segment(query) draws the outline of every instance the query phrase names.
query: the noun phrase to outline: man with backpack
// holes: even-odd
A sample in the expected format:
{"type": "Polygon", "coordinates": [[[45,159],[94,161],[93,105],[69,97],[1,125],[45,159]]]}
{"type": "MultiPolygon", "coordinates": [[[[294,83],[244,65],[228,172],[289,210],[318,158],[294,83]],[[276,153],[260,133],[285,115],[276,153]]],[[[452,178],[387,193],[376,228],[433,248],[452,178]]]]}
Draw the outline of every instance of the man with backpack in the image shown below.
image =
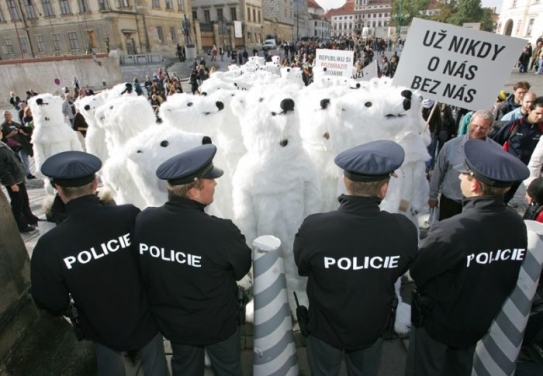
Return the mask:
{"type": "MultiPolygon", "coordinates": [[[[527,166],[533,153],[543,132],[543,95],[533,101],[526,117],[523,117],[505,125],[497,132],[492,137],[492,139],[502,145],[506,151],[522,161],[527,166]]],[[[516,191],[521,184],[516,182],[505,195],[504,200],[507,204],[514,196],[516,191]]]]}

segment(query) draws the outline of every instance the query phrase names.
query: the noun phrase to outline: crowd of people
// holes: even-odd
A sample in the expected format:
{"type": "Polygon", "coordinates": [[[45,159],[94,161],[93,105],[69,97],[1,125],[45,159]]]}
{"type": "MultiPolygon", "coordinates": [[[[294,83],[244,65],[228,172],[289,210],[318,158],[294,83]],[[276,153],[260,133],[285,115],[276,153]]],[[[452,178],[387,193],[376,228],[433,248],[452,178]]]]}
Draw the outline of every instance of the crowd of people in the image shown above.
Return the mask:
{"type": "MultiPolygon", "coordinates": [[[[405,375],[470,375],[476,343],[483,337],[515,285],[527,248],[526,228],[521,216],[506,207],[519,186],[525,181],[530,206],[524,217],[543,222],[543,179],[539,177],[543,166],[543,97],[531,91],[530,82],[518,81],[510,94],[500,92],[493,110],[468,111],[424,99],[422,115],[428,123],[432,141],[428,148],[431,158],[427,165],[430,188],[428,206],[440,212],[436,223],[419,245],[416,226],[404,216],[379,210],[379,206],[405,157],[402,147],[391,141],[372,142],[339,153],[334,162],[343,172],[344,195],[339,196],[339,209],[306,217],[295,238],[294,255],[299,275],[308,277],[309,319],[307,330],[308,357],[312,375],[337,374],[344,355],[349,374],[377,375],[381,358],[383,331],[388,327],[394,303],[394,282],[409,269],[417,288],[413,297],[413,324],[405,375]],[[521,250],[493,262],[482,262],[505,250],[521,250]]],[[[54,155],[44,162],[40,171],[50,179],[65,209],[67,219],[39,239],[31,260],[32,295],[38,307],[56,315],[72,315],[75,306],[83,335],[94,343],[99,373],[123,375],[126,359],[140,361],[145,375],[169,375],[161,336],[171,339],[173,375],[203,375],[205,349],[216,375],[241,375],[240,350],[240,302],[236,283],[250,271],[251,253],[239,228],[231,221],[210,216],[203,210],[213,202],[216,183],[224,172],[212,163],[217,151],[214,145],[204,145],[166,160],[156,171],[156,177],[167,182],[168,200],[163,206],[141,210],[132,205],[102,205],[95,193],[101,160],[85,152],[67,152],[54,155]],[[80,228],[96,229],[82,234],[80,228]]],[[[10,111],[6,111],[0,133],[0,181],[9,192],[13,214],[21,232],[31,231],[39,219],[30,212],[24,180],[34,178],[30,171],[32,113],[14,92],[9,101],[20,113],[20,123],[13,122],[10,111]]],[[[147,97],[156,112],[169,95],[182,92],[179,77],[161,71],[147,77],[142,87],[136,77],[125,89],[147,97]]],[[[341,42],[355,51],[355,68],[365,67],[366,56],[391,47],[386,41],[359,42],[353,39],[341,42]]],[[[285,52],[286,64],[311,65],[316,47],[334,48],[308,40],[285,52]]],[[[63,113],[76,131],[81,131],[73,101],[91,93],[74,80],[73,90],[64,93],[63,113]]],[[[214,70],[196,60],[189,80],[193,95],[214,70]]],[[[394,75],[393,57],[390,62],[383,54],[380,70],[384,76],[394,75]]]]}

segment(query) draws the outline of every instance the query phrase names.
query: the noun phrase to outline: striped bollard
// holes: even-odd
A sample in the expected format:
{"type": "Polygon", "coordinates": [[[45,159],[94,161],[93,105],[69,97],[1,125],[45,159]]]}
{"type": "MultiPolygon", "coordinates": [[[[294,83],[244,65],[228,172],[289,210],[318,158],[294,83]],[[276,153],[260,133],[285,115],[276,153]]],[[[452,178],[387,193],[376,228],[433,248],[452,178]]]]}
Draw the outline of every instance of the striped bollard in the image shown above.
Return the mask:
{"type": "Polygon", "coordinates": [[[269,376],[298,375],[298,368],[296,352],[292,329],[292,320],[287,295],[286,280],[284,268],[284,263],[281,251],[281,241],[277,238],[269,235],[258,237],[253,243],[254,251],[253,255],[254,293],[254,355],[253,376],[269,376]]]}
{"type": "Polygon", "coordinates": [[[532,302],[539,280],[543,263],[543,224],[533,221],[525,221],[528,233],[528,248],[520,270],[516,287],[505,302],[500,312],[492,324],[488,333],[477,343],[473,365],[472,376],[513,376],[516,368],[516,361],[522,345],[525,330],[530,313],[532,302]]]}

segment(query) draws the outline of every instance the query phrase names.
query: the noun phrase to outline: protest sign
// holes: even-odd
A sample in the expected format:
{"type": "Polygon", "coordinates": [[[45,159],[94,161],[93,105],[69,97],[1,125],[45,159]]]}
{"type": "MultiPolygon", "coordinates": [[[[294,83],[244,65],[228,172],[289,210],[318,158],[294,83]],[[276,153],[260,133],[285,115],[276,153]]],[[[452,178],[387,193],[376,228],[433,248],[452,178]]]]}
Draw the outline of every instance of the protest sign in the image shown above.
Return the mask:
{"type": "Polygon", "coordinates": [[[317,49],[316,52],[315,66],[318,67],[326,68],[324,75],[329,76],[350,78],[352,74],[354,51],[335,50],[323,49],[317,49]]]}
{"type": "MultiPolygon", "coordinates": [[[[377,61],[375,59],[374,61],[362,69],[362,74],[358,76],[356,76],[355,80],[358,81],[369,81],[370,79],[378,77],[377,61]]],[[[353,76],[354,74],[354,69],[353,71],[353,76]]]]}
{"type": "Polygon", "coordinates": [[[521,53],[526,41],[521,39],[484,32],[441,23],[418,19],[413,19],[393,82],[397,86],[405,86],[418,91],[426,98],[472,110],[491,109],[511,70],[521,53]]]}

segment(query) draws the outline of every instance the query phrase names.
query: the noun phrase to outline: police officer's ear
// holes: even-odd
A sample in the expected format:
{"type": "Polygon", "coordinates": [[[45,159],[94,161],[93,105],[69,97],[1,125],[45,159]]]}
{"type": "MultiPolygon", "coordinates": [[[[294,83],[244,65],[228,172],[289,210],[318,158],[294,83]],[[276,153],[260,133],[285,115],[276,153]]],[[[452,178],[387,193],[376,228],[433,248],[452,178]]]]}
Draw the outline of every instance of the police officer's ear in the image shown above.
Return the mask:
{"type": "Polygon", "coordinates": [[[379,190],[379,198],[384,199],[387,193],[389,185],[389,179],[387,179],[381,186],[379,190]]]}

